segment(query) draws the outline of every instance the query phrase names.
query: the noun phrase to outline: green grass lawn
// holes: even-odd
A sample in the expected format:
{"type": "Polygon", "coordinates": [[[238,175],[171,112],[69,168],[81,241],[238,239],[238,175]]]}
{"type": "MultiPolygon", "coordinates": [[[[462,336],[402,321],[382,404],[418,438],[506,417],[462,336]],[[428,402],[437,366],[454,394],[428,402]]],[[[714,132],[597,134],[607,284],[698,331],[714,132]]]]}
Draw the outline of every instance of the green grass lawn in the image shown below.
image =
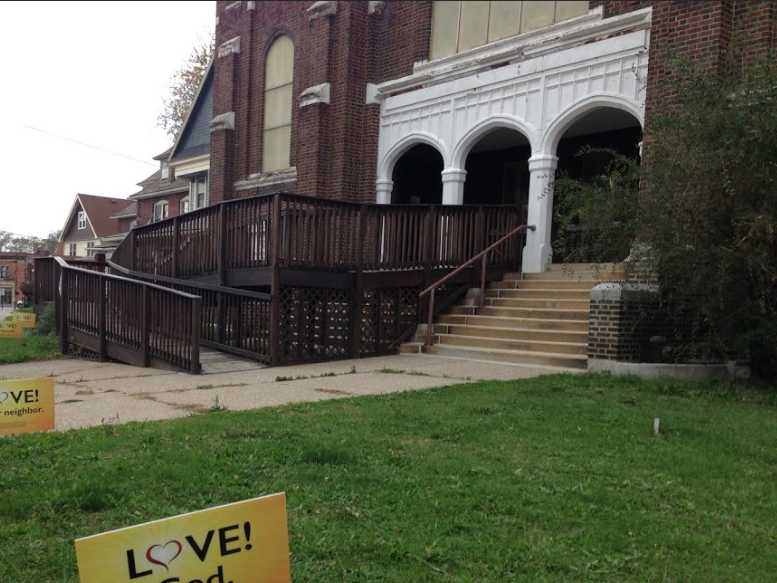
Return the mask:
{"type": "Polygon", "coordinates": [[[0,338],[0,364],[7,364],[31,361],[52,359],[61,357],[58,340],[56,336],[45,336],[32,335],[19,338],[0,338]]]}
{"type": "Polygon", "coordinates": [[[738,392],[715,385],[674,384],[594,376],[558,376],[514,382],[491,382],[382,397],[357,398],[238,413],[219,412],[181,420],[0,439],[0,581],[12,583],[76,582],[73,538],[277,491],[287,491],[293,581],[468,581],[774,581],[777,562],[777,401],[765,392],[738,392]],[[660,416],[666,435],[652,435],[653,417],[660,416]]]}

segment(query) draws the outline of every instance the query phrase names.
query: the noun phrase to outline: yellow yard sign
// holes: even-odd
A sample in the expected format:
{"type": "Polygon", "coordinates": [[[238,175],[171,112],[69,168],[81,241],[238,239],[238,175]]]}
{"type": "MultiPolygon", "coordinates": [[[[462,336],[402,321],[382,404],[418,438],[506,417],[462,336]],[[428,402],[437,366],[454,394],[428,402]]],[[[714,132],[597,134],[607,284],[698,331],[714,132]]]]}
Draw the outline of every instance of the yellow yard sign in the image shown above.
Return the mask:
{"type": "Polygon", "coordinates": [[[10,317],[12,321],[16,322],[19,327],[23,328],[34,328],[36,323],[36,314],[31,312],[14,312],[10,317]]]}
{"type": "Polygon", "coordinates": [[[18,325],[18,323],[14,322],[10,324],[6,323],[0,324],[0,338],[18,338],[22,337],[23,333],[22,327],[18,325]]]}
{"type": "Polygon", "coordinates": [[[54,379],[46,378],[44,379],[0,380],[0,435],[32,432],[47,431],[54,428],[54,379]]]}
{"type": "Polygon", "coordinates": [[[80,579],[82,583],[290,583],[289,553],[285,494],[281,493],[155,521],[76,540],[75,545],[80,579]]]}

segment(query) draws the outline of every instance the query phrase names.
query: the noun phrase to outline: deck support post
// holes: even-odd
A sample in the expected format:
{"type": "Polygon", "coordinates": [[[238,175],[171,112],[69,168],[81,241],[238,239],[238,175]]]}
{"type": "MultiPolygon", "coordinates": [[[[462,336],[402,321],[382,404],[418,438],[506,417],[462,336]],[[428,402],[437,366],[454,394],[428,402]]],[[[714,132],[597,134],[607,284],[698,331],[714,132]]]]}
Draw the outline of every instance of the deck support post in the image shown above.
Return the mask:
{"type": "Polygon", "coordinates": [[[178,262],[179,246],[180,232],[179,217],[175,216],[173,219],[173,234],[172,267],[172,277],[177,277],[178,273],[178,262]]]}
{"type": "Polygon", "coordinates": [[[271,234],[271,266],[272,270],[270,320],[270,358],[272,366],[280,364],[282,356],[281,345],[280,322],[281,311],[280,300],[280,247],[280,194],[275,194],[272,201],[271,234]]]}
{"type": "Polygon", "coordinates": [[[226,236],[227,232],[226,228],[225,205],[220,203],[219,208],[219,224],[218,231],[219,235],[217,260],[218,278],[219,285],[225,285],[225,280],[226,266],[225,262],[226,256],[226,236]]]}
{"type": "Polygon", "coordinates": [[[201,373],[200,356],[200,337],[201,315],[201,298],[192,299],[191,330],[191,365],[190,372],[197,374],[201,373]]]}
{"type": "Polygon", "coordinates": [[[142,316],[141,329],[142,341],[143,363],[144,368],[150,365],[150,309],[149,287],[141,283],[142,287],[141,318],[142,316]]]}
{"type": "Polygon", "coordinates": [[[60,349],[63,354],[67,354],[68,342],[68,332],[67,327],[68,313],[67,275],[67,271],[60,268],[56,271],[60,274],[59,281],[60,288],[59,292],[59,315],[60,345],[60,349]]]}
{"type": "Polygon", "coordinates": [[[356,228],[357,235],[357,247],[355,251],[356,266],[352,290],[351,331],[351,354],[353,358],[359,358],[361,351],[361,331],[362,319],[363,289],[363,283],[364,243],[366,238],[367,216],[367,207],[362,205],[359,211],[356,228]]]}
{"type": "Polygon", "coordinates": [[[99,283],[98,288],[98,323],[99,345],[99,356],[101,361],[103,362],[107,359],[106,340],[106,295],[107,291],[106,280],[103,276],[98,279],[99,283]]]}

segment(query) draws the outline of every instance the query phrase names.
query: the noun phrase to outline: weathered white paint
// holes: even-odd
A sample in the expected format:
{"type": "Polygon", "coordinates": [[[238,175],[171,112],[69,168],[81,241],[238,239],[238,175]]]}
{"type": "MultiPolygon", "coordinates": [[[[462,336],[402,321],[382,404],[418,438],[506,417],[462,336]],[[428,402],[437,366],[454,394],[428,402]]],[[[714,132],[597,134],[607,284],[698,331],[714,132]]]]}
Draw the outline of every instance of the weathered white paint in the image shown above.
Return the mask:
{"type": "Polygon", "coordinates": [[[442,175],[444,204],[462,204],[466,159],[473,145],[495,128],[511,128],[525,136],[532,150],[530,162],[529,224],[536,225],[536,231],[529,234],[524,255],[524,271],[541,271],[551,262],[550,236],[553,196],[552,185],[556,164],[556,151],[560,138],[572,123],[596,108],[609,107],[625,110],[643,124],[649,46],[651,9],[647,8],[604,20],[600,9],[592,10],[588,15],[524,35],[520,35],[433,62],[416,64],[413,75],[374,86],[370,96],[372,103],[380,103],[381,111],[376,190],[376,201],[390,203],[393,169],[396,162],[410,147],[424,143],[436,148],[443,158],[444,168],[442,175]]]}

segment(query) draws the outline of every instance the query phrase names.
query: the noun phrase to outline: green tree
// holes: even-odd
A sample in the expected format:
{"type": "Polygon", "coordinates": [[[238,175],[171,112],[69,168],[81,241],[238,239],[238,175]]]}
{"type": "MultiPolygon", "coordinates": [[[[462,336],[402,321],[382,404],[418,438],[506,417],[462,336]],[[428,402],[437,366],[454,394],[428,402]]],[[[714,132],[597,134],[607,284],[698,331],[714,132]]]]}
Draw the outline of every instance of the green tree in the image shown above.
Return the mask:
{"type": "Polygon", "coordinates": [[[195,46],[186,62],[172,77],[168,96],[164,99],[162,112],[158,116],[157,123],[173,140],[177,137],[194,102],[199,88],[214,54],[214,42],[212,38],[208,42],[195,46]]]}
{"type": "Polygon", "coordinates": [[[664,298],[688,325],[684,329],[684,343],[695,355],[715,358],[748,357],[757,375],[773,378],[777,375],[777,68],[771,62],[724,68],[717,72],[677,63],[670,80],[675,99],[674,108],[652,118],[640,206],[640,236],[652,248],[664,298]]]}

